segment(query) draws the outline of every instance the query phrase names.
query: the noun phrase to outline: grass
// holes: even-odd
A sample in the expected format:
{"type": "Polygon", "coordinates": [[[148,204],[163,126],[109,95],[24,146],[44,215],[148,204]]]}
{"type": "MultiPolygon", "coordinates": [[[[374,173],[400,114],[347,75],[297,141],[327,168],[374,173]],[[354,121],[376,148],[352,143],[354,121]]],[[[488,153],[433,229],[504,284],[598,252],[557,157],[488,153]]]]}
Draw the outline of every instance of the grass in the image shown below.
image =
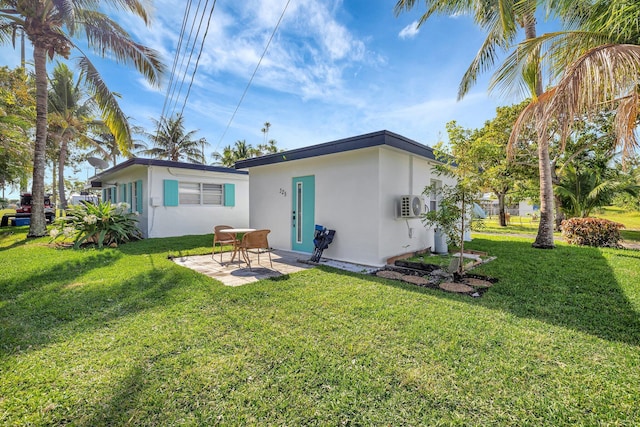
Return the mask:
{"type": "MultiPolygon", "coordinates": [[[[621,231],[621,236],[625,241],[635,243],[640,242],[640,212],[629,212],[617,207],[609,206],[601,209],[592,216],[603,218],[624,224],[626,228],[621,231]]],[[[501,228],[497,215],[484,220],[482,227],[476,229],[475,232],[482,233],[515,234],[531,235],[535,236],[537,233],[539,222],[535,221],[531,221],[531,217],[523,216],[511,216],[510,225],[501,228]]],[[[560,237],[561,232],[554,232],[554,236],[560,237]]]]}
{"type": "Polygon", "coordinates": [[[368,276],[318,268],[233,289],[171,262],[167,255],[209,253],[212,236],[144,240],[113,249],[62,250],[49,247],[47,239],[25,240],[27,227],[14,227],[0,237],[0,425],[71,425],[84,426],[131,425],[513,425],[523,426],[634,425],[640,417],[640,290],[639,251],[570,247],[561,243],[553,250],[532,250],[529,239],[493,235],[476,238],[467,246],[499,257],[475,271],[500,279],[480,300],[368,276]]]}

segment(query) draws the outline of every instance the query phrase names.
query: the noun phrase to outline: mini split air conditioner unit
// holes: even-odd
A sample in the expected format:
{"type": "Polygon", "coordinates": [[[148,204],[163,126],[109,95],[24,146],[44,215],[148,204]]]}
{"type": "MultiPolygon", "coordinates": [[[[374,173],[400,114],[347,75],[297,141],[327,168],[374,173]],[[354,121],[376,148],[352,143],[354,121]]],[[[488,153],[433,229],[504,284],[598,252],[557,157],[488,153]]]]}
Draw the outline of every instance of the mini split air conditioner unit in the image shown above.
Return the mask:
{"type": "Polygon", "coordinates": [[[425,212],[425,207],[424,202],[422,196],[416,195],[403,195],[398,199],[397,214],[397,218],[416,218],[425,212]]]}

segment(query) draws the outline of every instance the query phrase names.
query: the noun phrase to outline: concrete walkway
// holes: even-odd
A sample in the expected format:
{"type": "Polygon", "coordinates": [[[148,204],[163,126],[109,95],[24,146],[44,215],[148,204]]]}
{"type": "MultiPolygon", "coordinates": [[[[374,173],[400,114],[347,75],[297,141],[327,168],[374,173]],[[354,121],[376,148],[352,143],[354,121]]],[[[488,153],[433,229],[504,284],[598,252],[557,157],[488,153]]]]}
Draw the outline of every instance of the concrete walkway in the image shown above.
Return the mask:
{"type": "Polygon", "coordinates": [[[238,286],[258,281],[263,279],[277,277],[311,268],[314,266],[300,261],[306,256],[302,254],[278,250],[271,250],[272,268],[269,262],[269,254],[265,253],[260,254],[260,263],[258,263],[258,254],[250,253],[251,268],[242,260],[239,264],[237,259],[231,264],[231,252],[222,253],[222,263],[220,263],[220,254],[216,253],[214,259],[210,254],[197,256],[177,257],[172,260],[177,264],[192,269],[220,281],[226,286],[238,286]]]}

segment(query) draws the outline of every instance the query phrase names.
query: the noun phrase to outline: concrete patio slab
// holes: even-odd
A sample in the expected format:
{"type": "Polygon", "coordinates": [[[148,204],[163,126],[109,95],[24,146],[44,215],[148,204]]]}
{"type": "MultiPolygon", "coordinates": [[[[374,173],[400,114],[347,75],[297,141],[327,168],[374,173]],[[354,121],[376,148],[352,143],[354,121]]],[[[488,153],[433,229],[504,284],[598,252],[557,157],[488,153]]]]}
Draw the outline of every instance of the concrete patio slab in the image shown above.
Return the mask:
{"type": "Polygon", "coordinates": [[[222,253],[222,264],[220,260],[220,254],[216,254],[214,258],[210,254],[206,255],[179,257],[172,259],[177,264],[192,269],[220,281],[227,286],[238,286],[264,279],[277,277],[311,268],[315,266],[300,261],[309,255],[278,250],[271,250],[272,268],[269,262],[269,255],[265,253],[260,254],[260,260],[258,264],[258,254],[250,253],[251,268],[243,261],[234,260],[231,264],[232,252],[222,253]]]}

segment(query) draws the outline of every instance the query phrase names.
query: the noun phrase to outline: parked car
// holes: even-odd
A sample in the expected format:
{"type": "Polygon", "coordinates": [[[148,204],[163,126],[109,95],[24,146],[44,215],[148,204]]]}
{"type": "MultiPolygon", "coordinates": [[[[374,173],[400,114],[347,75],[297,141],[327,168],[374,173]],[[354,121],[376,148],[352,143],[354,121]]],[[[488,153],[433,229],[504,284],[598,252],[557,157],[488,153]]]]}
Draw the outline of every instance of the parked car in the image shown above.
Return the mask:
{"type": "MultiPolygon", "coordinates": [[[[31,218],[32,208],[32,197],[31,193],[22,193],[20,197],[20,205],[14,210],[4,213],[0,222],[0,226],[7,226],[9,223],[9,219],[31,218]]],[[[49,194],[45,194],[44,203],[44,209],[47,222],[51,223],[55,218],[55,212],[49,194]]]]}

